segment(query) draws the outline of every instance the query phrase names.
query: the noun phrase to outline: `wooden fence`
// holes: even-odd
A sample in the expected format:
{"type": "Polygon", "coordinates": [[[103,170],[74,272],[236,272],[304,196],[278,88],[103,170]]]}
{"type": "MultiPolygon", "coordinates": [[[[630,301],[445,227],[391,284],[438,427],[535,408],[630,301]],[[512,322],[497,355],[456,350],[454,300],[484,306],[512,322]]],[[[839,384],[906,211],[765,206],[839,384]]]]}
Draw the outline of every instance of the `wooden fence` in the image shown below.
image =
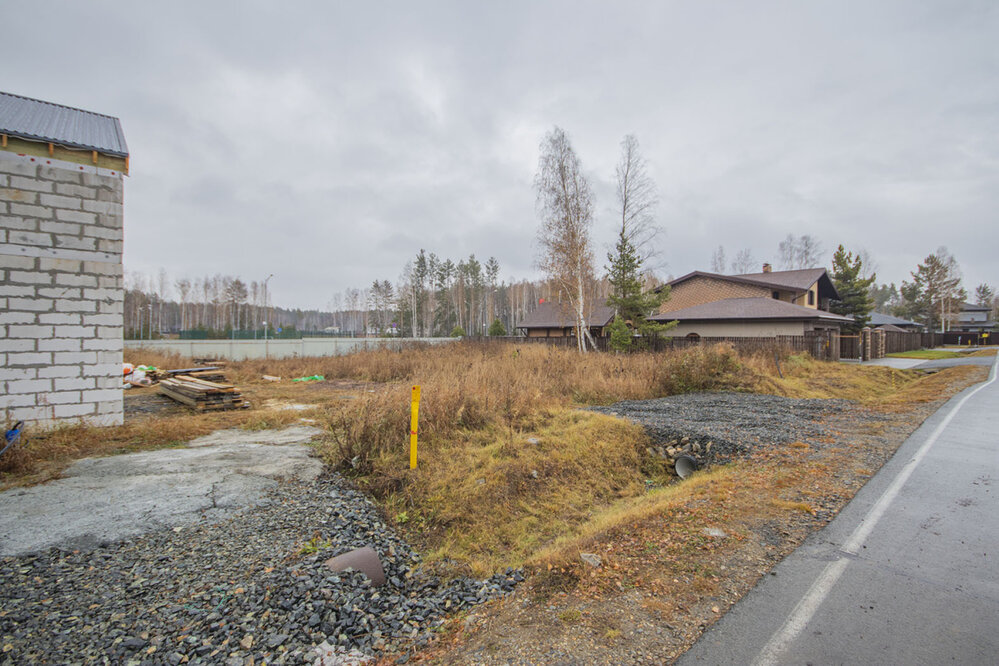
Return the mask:
{"type": "MultiPolygon", "coordinates": [[[[992,336],[985,338],[975,334],[961,333],[945,333],[892,332],[866,329],[861,335],[844,335],[827,331],[815,331],[799,336],[750,337],[702,337],[693,339],[682,337],[643,338],[637,349],[655,352],[683,349],[698,345],[721,343],[730,343],[740,352],[757,353],[794,353],[807,352],[819,360],[867,360],[880,358],[887,354],[903,352],[949,344],[998,344],[999,340],[992,336]],[[870,336],[869,342],[864,336],[870,336]]],[[[510,336],[498,338],[480,338],[484,341],[511,341],[521,344],[542,344],[565,348],[577,348],[575,337],[557,338],[530,338],[510,336]]],[[[601,351],[609,351],[609,338],[595,338],[596,348],[601,351]]]]}
{"type": "MultiPolygon", "coordinates": [[[[807,352],[817,359],[826,360],[838,360],[840,352],[838,336],[832,333],[820,331],[798,336],[751,337],[702,337],[693,339],[682,337],[663,337],[642,339],[638,349],[654,352],[659,352],[683,349],[700,345],[709,345],[719,343],[730,343],[737,351],[749,353],[794,353],[807,352]]],[[[512,337],[489,338],[489,340],[513,341],[519,344],[545,344],[551,346],[566,348],[577,348],[576,338],[512,337]]],[[[609,338],[595,338],[596,348],[601,351],[609,350],[609,338]]]]}
{"type": "Polygon", "coordinates": [[[840,359],[861,360],[861,335],[837,335],[840,345],[840,359]]]}
{"type": "Polygon", "coordinates": [[[932,338],[934,334],[925,334],[929,338],[924,345],[924,334],[909,332],[884,332],[885,340],[885,353],[889,354],[916,350],[925,347],[931,347],[936,346],[935,342],[932,338]]]}

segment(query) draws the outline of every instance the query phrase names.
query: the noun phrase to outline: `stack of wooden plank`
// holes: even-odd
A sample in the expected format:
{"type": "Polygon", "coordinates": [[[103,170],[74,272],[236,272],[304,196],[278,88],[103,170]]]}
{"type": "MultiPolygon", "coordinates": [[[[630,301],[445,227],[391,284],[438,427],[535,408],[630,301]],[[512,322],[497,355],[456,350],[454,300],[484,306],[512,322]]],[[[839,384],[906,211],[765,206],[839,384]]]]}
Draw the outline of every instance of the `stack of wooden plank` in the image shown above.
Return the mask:
{"type": "Polygon", "coordinates": [[[182,375],[199,379],[210,382],[222,383],[226,383],[225,377],[220,367],[199,367],[195,368],[171,370],[166,371],[165,376],[172,377],[182,375]]]}
{"type": "Polygon", "coordinates": [[[226,367],[226,361],[217,359],[207,358],[193,358],[194,363],[200,366],[214,366],[220,368],[226,367]]]}
{"type": "Polygon", "coordinates": [[[249,402],[244,400],[241,394],[234,385],[224,383],[208,381],[201,378],[178,374],[172,377],[161,379],[157,386],[160,393],[176,401],[194,408],[199,411],[210,411],[249,408],[249,402]]]}

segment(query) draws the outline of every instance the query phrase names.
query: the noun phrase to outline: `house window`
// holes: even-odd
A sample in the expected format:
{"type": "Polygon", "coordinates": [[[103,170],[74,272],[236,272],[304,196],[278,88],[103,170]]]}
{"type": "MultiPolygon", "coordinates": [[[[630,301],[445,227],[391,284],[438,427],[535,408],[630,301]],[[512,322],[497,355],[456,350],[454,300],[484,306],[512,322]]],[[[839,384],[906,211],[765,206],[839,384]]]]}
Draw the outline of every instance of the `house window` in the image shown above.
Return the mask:
{"type": "Polygon", "coordinates": [[[776,300],[778,300],[780,299],[780,295],[778,291],[773,291],[772,294],[772,298],[776,300]]]}
{"type": "Polygon", "coordinates": [[[815,304],[815,296],[814,292],[810,291],[808,293],[808,297],[807,301],[809,306],[814,306],[815,304]]]}

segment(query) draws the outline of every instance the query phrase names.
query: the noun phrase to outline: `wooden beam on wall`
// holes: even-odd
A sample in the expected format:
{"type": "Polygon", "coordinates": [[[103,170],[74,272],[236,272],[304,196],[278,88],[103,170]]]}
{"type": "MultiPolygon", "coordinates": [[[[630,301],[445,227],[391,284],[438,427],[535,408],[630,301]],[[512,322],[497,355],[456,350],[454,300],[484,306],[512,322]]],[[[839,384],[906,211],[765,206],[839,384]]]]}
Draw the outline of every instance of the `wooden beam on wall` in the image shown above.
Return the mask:
{"type": "Polygon", "coordinates": [[[7,134],[0,134],[0,148],[8,152],[44,158],[48,157],[91,167],[95,165],[100,168],[104,168],[126,174],[128,173],[128,158],[109,155],[97,151],[97,163],[93,161],[93,150],[73,150],[53,143],[29,141],[7,134]]]}

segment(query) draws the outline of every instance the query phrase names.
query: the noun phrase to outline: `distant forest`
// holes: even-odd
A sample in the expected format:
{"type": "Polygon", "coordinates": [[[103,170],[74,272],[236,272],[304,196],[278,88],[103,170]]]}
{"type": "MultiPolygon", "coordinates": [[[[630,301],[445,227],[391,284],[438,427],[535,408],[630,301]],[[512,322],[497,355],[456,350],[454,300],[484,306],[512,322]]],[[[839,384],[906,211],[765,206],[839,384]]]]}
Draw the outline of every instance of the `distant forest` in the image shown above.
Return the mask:
{"type": "MultiPolygon", "coordinates": [[[[271,336],[279,328],[286,332],[323,332],[330,335],[428,337],[457,334],[482,335],[500,330],[493,323],[498,320],[503,331],[516,335],[515,325],[536,308],[540,299],[557,299],[558,293],[546,282],[524,280],[507,282],[499,279],[500,265],[493,257],[482,263],[473,255],[456,262],[422,250],[405,266],[400,281],[376,280],[367,288],[352,288],[332,294],[326,309],[288,309],[274,303],[264,281],[219,274],[197,278],[171,278],[163,268],[156,277],[133,272],[127,273],[124,309],[126,339],[174,336],[185,330],[200,337],[228,338],[236,331],[263,333],[264,321],[271,336]]],[[[593,283],[594,297],[605,300],[610,290],[605,279],[593,283]]]]}

